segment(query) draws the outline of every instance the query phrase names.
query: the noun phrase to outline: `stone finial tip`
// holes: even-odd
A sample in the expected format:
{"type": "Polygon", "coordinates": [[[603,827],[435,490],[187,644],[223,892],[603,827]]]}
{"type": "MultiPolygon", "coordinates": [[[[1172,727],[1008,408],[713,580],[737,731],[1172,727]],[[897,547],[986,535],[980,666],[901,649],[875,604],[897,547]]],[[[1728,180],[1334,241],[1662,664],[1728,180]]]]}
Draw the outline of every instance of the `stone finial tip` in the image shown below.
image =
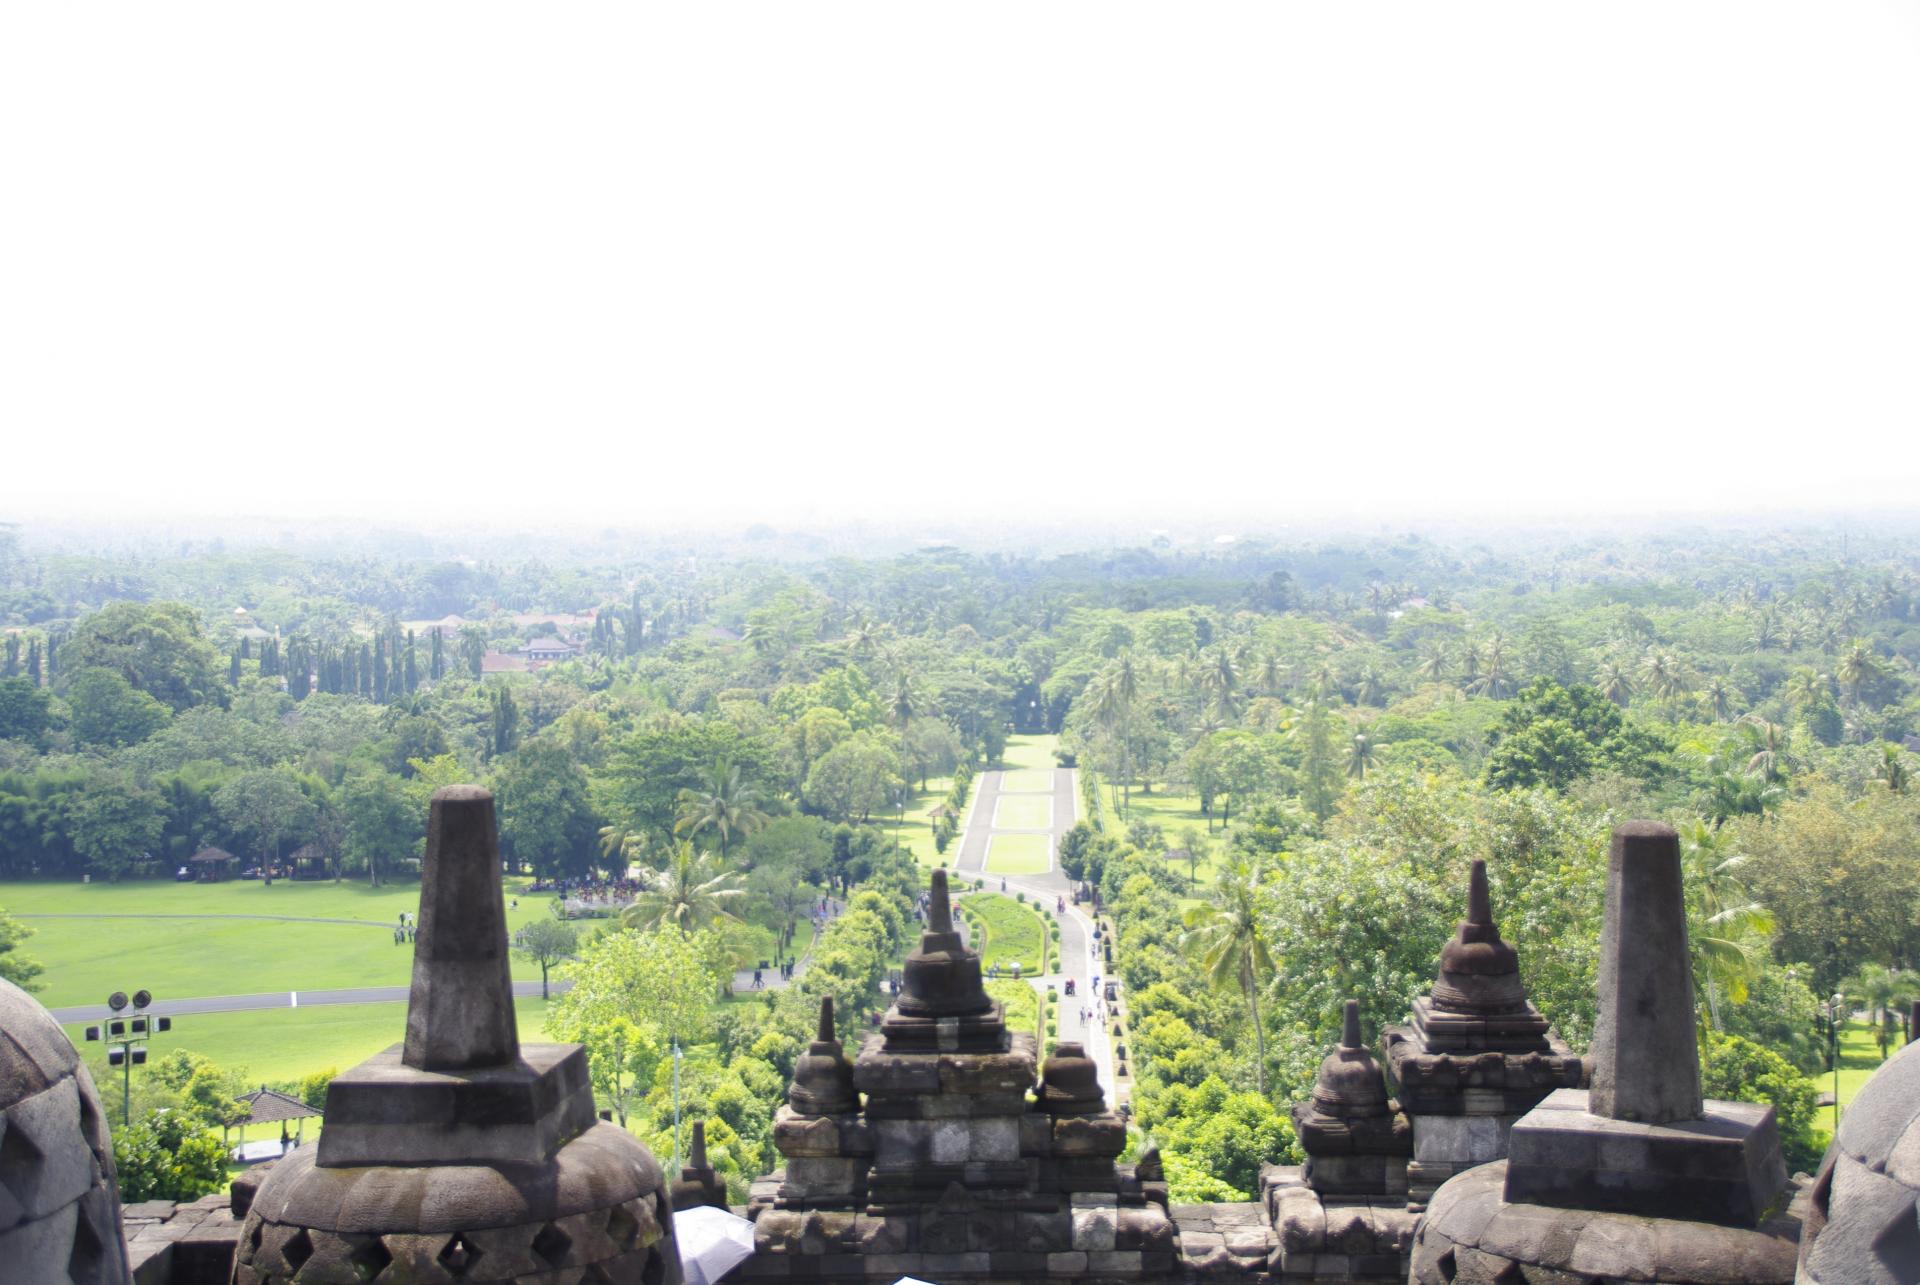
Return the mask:
{"type": "Polygon", "coordinates": [[[833,999],[831,995],[822,996],[819,1013],[816,1040],[823,1043],[834,1042],[836,1038],[833,999]]]}
{"type": "Polygon", "coordinates": [[[697,1120],[692,1123],[692,1134],[687,1167],[701,1169],[708,1167],[705,1124],[703,1120],[697,1120]]]}
{"type": "Polygon", "coordinates": [[[453,784],[438,788],[431,797],[432,803],[462,803],[491,801],[493,796],[487,788],[474,784],[453,784]]]}
{"type": "Polygon", "coordinates": [[[1491,926],[1492,920],[1485,861],[1477,858],[1472,864],[1471,869],[1467,921],[1477,926],[1491,926]]]}
{"type": "Polygon", "coordinates": [[[953,932],[947,874],[945,868],[936,868],[932,874],[928,926],[930,931],[940,933],[953,932]]]}
{"type": "Polygon", "coordinates": [[[1363,1048],[1359,1013],[1359,1006],[1357,1000],[1349,999],[1344,1002],[1342,1046],[1346,1048],[1363,1048]]]}

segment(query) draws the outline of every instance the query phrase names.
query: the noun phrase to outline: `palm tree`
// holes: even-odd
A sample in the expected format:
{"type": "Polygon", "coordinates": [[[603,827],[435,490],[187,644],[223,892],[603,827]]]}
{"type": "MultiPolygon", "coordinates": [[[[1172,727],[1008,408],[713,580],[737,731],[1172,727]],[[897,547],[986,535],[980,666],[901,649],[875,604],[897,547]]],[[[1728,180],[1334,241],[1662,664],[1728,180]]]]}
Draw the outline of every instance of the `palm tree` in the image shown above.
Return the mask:
{"type": "Polygon", "coordinates": [[[1744,768],[1747,774],[1771,783],[1779,780],[1784,773],[1786,758],[1786,730],[1779,725],[1748,713],[1737,722],[1752,752],[1744,768]]]}
{"type": "Polygon", "coordinates": [[[1736,1004],[1746,1002],[1749,984],[1758,977],[1766,956],[1774,922],[1771,913],[1751,898],[1740,877],[1748,857],[1722,851],[1723,834],[1706,821],[1696,821],[1682,828],[1682,860],[1690,892],[1688,938],[1697,993],[1705,997],[1710,1025],[1721,1027],[1719,1011],[1722,995],[1736,1004]]]}
{"type": "Polygon", "coordinates": [[[1732,687],[1724,677],[1716,676],[1708,681],[1700,695],[1715,720],[1723,722],[1730,718],[1734,692],[1732,687]]]}
{"type": "Polygon", "coordinates": [[[1791,706],[1798,711],[1803,711],[1820,703],[1828,694],[1828,679],[1809,667],[1800,667],[1790,676],[1785,685],[1785,692],[1791,706]]]}
{"type": "Polygon", "coordinates": [[[1230,719],[1234,716],[1239,677],[1231,652],[1225,646],[1217,648],[1202,677],[1204,683],[1224,717],[1230,719]]]}
{"type": "Polygon", "coordinates": [[[1277,652],[1268,651],[1262,657],[1259,663],[1257,679],[1265,695],[1278,697],[1285,684],[1286,669],[1277,652]]]}
{"type": "Polygon", "coordinates": [[[1439,640],[1434,640],[1425,645],[1415,671],[1426,681],[1444,680],[1451,664],[1451,658],[1446,644],[1439,640]]]}
{"type": "Polygon", "coordinates": [[[1920,989],[1920,976],[1909,970],[1897,970],[1873,963],[1865,963],[1839,987],[1847,999],[1868,1009],[1879,1045],[1881,1058],[1885,1060],[1889,1051],[1891,1014],[1913,998],[1920,989]]]}
{"type": "Polygon", "coordinates": [[[1876,765],[1875,778],[1885,783],[1893,794],[1906,794],[1910,786],[1912,773],[1907,752],[1900,745],[1884,741],[1881,746],[1881,762],[1876,765]]]}
{"type": "Polygon", "coordinates": [[[604,861],[609,870],[616,870],[620,876],[644,853],[649,841],[646,832],[619,825],[609,825],[600,828],[598,833],[600,850],[604,861]]]}
{"type": "Polygon", "coordinates": [[[1348,749],[1347,775],[1352,778],[1364,781],[1368,771],[1374,766],[1377,760],[1376,752],[1369,738],[1363,733],[1356,733],[1353,737],[1348,749]]]}
{"type": "Polygon", "coordinates": [[[1506,643],[1503,635],[1495,633],[1489,640],[1472,688],[1476,692],[1494,699],[1503,699],[1512,694],[1515,684],[1508,666],[1506,643]]]}
{"type": "Polygon", "coordinates": [[[671,923],[688,932],[718,919],[733,920],[739,918],[728,908],[747,894],[739,885],[740,873],[723,868],[713,853],[697,851],[690,842],[683,840],[678,843],[665,868],[622,914],[622,925],[628,928],[652,929],[671,923]]]}
{"type": "Polygon", "coordinates": [[[1596,678],[1596,683],[1603,696],[1617,705],[1624,708],[1631,700],[1634,690],[1634,684],[1625,664],[1617,658],[1611,658],[1603,662],[1596,678]]]}
{"type": "Polygon", "coordinates": [[[1383,705],[1386,686],[1384,677],[1376,665],[1368,664],[1362,672],[1355,693],[1356,702],[1363,705],[1376,706],[1383,705]]]}
{"type": "Polygon", "coordinates": [[[1190,908],[1184,917],[1183,945],[1193,950],[1210,982],[1216,986],[1237,985],[1249,1005],[1257,1049],[1256,1080],[1258,1091],[1265,1095],[1265,1045],[1258,1001],[1264,978],[1275,970],[1258,910],[1260,891],[1260,866],[1237,859],[1216,877],[1209,901],[1190,908]]]}
{"type": "Polygon", "coordinates": [[[1849,694],[1849,700],[1856,704],[1860,701],[1861,688],[1884,673],[1882,664],[1865,640],[1856,639],[1852,643],[1836,668],[1835,675],[1849,694]]]}
{"type": "Polygon", "coordinates": [[[1640,669],[1648,691],[1660,701],[1670,702],[1686,688],[1681,667],[1671,654],[1663,651],[1649,651],[1642,661],[1640,669]]]}
{"type": "Polygon", "coordinates": [[[759,806],[764,796],[758,787],[743,780],[740,767],[723,761],[715,763],[703,789],[682,788],[677,797],[676,834],[691,836],[710,829],[719,836],[721,847],[720,857],[724,863],[732,836],[752,834],[770,819],[759,806]]]}
{"type": "Polygon", "coordinates": [[[1479,643],[1472,639],[1463,639],[1460,644],[1455,657],[1460,676],[1461,686],[1468,690],[1474,690],[1479,686],[1481,677],[1482,651],[1479,643]]]}

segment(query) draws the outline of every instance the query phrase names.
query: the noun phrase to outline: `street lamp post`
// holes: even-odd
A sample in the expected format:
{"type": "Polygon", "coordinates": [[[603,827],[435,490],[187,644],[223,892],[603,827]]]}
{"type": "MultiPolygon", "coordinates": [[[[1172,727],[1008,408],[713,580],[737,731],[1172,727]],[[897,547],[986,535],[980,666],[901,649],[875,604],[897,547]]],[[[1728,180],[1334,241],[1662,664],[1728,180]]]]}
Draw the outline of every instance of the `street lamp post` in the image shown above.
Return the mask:
{"type": "Polygon", "coordinates": [[[674,1132],[673,1157],[670,1171],[677,1173],[680,1166],[681,1111],[680,1104],[680,1079],[682,1056],[682,1051],[676,1040],[671,1046],[672,1066],[673,1128],[674,1132]]]}
{"type": "Polygon", "coordinates": [[[1838,1028],[1845,997],[1839,992],[1835,992],[1828,1005],[1829,1027],[1829,1059],[1833,1082],[1833,1130],[1837,1136],[1840,1113],[1838,1097],[1839,1061],[1838,1046],[1838,1028]]]}
{"type": "Polygon", "coordinates": [[[141,988],[130,999],[124,991],[112,992],[106,1003],[114,1016],[102,1026],[87,1026],[84,1035],[86,1041],[107,1041],[108,1066],[123,1069],[123,1126],[130,1125],[130,1090],[131,1070],[134,1065],[144,1065],[147,1059],[147,1042],[153,1034],[171,1031],[171,1018],[163,1016],[150,1017],[144,1012],[153,1001],[149,991],[141,988]],[[117,1016],[130,1005],[134,1011],[130,1017],[122,1018],[117,1016]]]}

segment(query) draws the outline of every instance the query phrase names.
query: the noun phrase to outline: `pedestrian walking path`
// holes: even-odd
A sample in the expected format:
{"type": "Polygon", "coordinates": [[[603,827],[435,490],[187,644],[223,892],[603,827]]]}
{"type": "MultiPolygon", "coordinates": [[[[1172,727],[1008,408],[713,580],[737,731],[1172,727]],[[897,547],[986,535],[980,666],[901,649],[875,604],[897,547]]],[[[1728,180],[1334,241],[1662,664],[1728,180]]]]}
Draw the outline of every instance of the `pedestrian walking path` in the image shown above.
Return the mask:
{"type": "Polygon", "coordinates": [[[1071,900],[1072,886],[1057,864],[1059,840],[1076,821],[1078,798],[1076,772],[1068,768],[1015,771],[988,771],[977,777],[975,798],[956,861],[956,872],[992,891],[1025,892],[1030,898],[1051,907],[1065,906],[1056,916],[1061,928],[1059,956],[1050,973],[1032,981],[1041,996],[1050,982],[1057,988],[1057,1040],[1081,1042],[1095,1063],[1110,1103],[1117,1107],[1126,1094],[1115,1089],[1109,1009],[1093,980],[1104,977],[1094,941],[1095,921],[1071,900]],[[1047,868],[1038,872],[1002,874],[989,868],[995,836],[1035,836],[1045,838],[1047,868]],[[1043,812],[1036,804],[1050,804],[1049,824],[1042,830],[1026,824],[1043,812]],[[1074,980],[1076,995],[1065,994],[1068,978],[1074,980]],[[1009,819],[1022,824],[1001,826],[999,819],[1009,819]]]}

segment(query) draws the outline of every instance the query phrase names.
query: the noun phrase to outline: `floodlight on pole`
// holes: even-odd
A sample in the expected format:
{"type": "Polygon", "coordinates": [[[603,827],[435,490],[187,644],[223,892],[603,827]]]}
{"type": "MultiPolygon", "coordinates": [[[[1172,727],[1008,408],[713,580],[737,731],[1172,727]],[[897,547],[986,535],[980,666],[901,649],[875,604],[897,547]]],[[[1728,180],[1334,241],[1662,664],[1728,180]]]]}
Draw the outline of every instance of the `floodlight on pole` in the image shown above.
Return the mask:
{"type": "MultiPolygon", "coordinates": [[[[144,1012],[152,1004],[152,995],[147,989],[139,989],[131,998],[132,1014],[124,1018],[116,1016],[101,1025],[85,1027],[84,1040],[107,1043],[107,1066],[123,1070],[123,1126],[130,1124],[130,1097],[131,1071],[134,1065],[144,1065],[147,1059],[147,1043],[153,1034],[170,1032],[171,1018],[164,1016],[149,1016],[144,1012]]],[[[108,997],[107,1006],[111,1013],[118,1015],[129,1007],[129,997],[125,992],[116,990],[108,997]]]]}

